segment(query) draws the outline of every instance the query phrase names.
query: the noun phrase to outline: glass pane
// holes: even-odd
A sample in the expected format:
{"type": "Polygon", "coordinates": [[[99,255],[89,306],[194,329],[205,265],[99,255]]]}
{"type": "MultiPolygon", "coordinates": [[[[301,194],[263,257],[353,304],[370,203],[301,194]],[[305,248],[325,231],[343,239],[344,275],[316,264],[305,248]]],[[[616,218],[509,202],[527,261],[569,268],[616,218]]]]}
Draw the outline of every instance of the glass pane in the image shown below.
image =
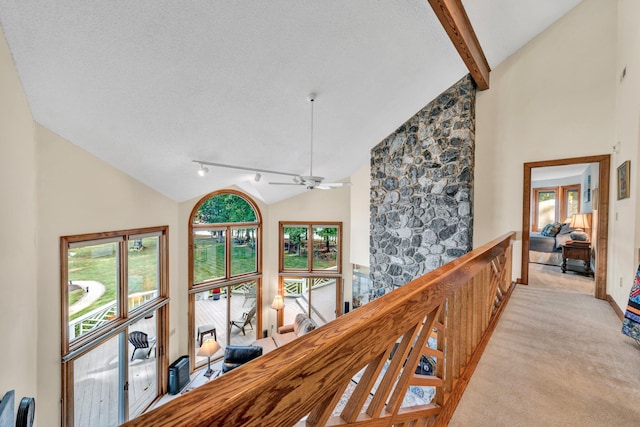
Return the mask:
{"type": "Polygon", "coordinates": [[[284,316],[283,325],[293,324],[296,314],[301,313],[308,314],[309,307],[308,300],[308,279],[302,278],[293,278],[289,277],[284,279],[284,301],[285,305],[284,310],[284,316]]]}
{"type": "Polygon", "coordinates": [[[284,270],[308,270],[307,241],[308,227],[284,226],[284,233],[283,264],[284,270]]]}
{"type": "Polygon", "coordinates": [[[541,228],[545,225],[555,222],[556,200],[556,196],[555,191],[542,191],[538,193],[538,212],[537,225],[541,228]]]}
{"type": "Polygon", "coordinates": [[[338,227],[327,227],[313,226],[313,270],[337,270],[338,244],[338,227]]]}
{"type": "Polygon", "coordinates": [[[568,218],[575,214],[579,214],[579,194],[578,190],[568,190],[566,194],[567,194],[567,199],[566,203],[567,209],[567,216],[568,218]]]}
{"type": "Polygon", "coordinates": [[[73,362],[74,388],[74,426],[119,426],[119,403],[123,397],[119,395],[119,390],[123,388],[119,387],[119,342],[120,336],[116,336],[88,353],[78,358],[73,362]]]}
{"type": "Polygon", "coordinates": [[[194,283],[199,283],[204,281],[222,278],[226,277],[226,260],[225,256],[226,244],[226,233],[224,229],[211,229],[207,230],[194,230],[193,240],[194,242],[193,252],[194,266],[194,283]]]}
{"type": "Polygon", "coordinates": [[[68,252],[68,280],[69,336],[70,341],[100,326],[120,314],[117,306],[118,294],[118,242],[70,248],[68,252]]]}
{"type": "Polygon", "coordinates": [[[223,287],[198,293],[194,295],[195,301],[195,346],[196,350],[195,363],[200,364],[207,363],[207,356],[198,356],[198,351],[205,340],[213,338],[217,341],[221,348],[218,352],[211,356],[211,360],[222,357],[225,345],[227,341],[227,325],[229,324],[227,303],[228,287],[223,287]]]}
{"type": "Polygon", "coordinates": [[[229,344],[234,345],[249,345],[256,340],[257,335],[256,324],[256,293],[257,287],[256,282],[248,282],[240,285],[232,286],[230,306],[230,340],[229,344]]]}
{"type": "Polygon", "coordinates": [[[251,205],[243,198],[233,194],[219,194],[208,199],[202,203],[194,215],[194,223],[199,224],[231,223],[236,222],[256,222],[257,216],[251,205]]]}
{"type": "Polygon", "coordinates": [[[158,367],[157,350],[157,313],[154,312],[129,327],[129,334],[128,351],[127,355],[129,362],[129,413],[131,419],[136,417],[144,411],[158,395],[157,372],[158,367]]]}
{"type": "Polygon", "coordinates": [[[336,318],[336,278],[314,278],[312,279],[308,279],[311,284],[311,317],[315,322],[319,326],[323,325],[336,318]]]}
{"type": "Polygon", "coordinates": [[[231,275],[233,276],[257,271],[256,240],[257,229],[254,227],[252,228],[237,228],[232,229],[231,250],[231,275]]]}
{"type": "Polygon", "coordinates": [[[128,245],[128,309],[132,310],[157,297],[159,289],[159,236],[154,236],[138,239],[130,238],[128,245]]]}

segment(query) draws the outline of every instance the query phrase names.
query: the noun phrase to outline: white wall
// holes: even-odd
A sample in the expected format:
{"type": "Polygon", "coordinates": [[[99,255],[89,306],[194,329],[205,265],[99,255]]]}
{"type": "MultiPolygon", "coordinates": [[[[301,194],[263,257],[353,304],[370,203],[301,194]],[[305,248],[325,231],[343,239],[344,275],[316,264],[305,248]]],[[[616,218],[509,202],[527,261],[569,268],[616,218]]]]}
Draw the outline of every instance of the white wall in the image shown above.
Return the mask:
{"type": "Polygon", "coordinates": [[[351,263],[369,267],[370,263],[370,195],[371,189],[370,180],[370,163],[367,163],[353,174],[350,179],[352,184],[350,197],[351,215],[351,248],[350,255],[351,263]]]}
{"type": "MultiPolygon", "coordinates": [[[[616,3],[612,1],[586,0],[494,69],[491,74],[491,89],[478,93],[476,111],[476,155],[474,209],[474,244],[478,246],[504,233],[522,229],[523,164],[527,162],[611,153],[614,136],[616,20],[617,16],[616,3]]],[[[514,277],[520,277],[520,241],[514,247],[514,277]]]]}
{"type": "MultiPolygon", "coordinates": [[[[36,161],[34,127],[32,117],[3,34],[0,27],[0,264],[0,342],[4,343],[0,354],[0,400],[6,391],[15,389],[16,408],[22,396],[35,397],[39,405],[41,400],[37,390],[37,373],[36,366],[38,329],[37,294],[36,211],[37,207],[36,192],[36,161]]],[[[57,342],[55,349],[61,348],[57,342]]]]}
{"type": "Polygon", "coordinates": [[[640,29],[638,22],[640,15],[640,3],[636,0],[618,0],[617,60],[615,73],[616,97],[615,111],[616,115],[614,143],[620,142],[620,151],[612,156],[612,205],[611,220],[612,228],[608,239],[614,255],[608,259],[612,278],[608,292],[622,309],[626,307],[629,293],[638,264],[638,249],[640,245],[640,206],[638,172],[640,165],[639,135],[640,129],[640,29]],[[630,198],[617,201],[617,167],[628,159],[631,163],[630,198]],[[622,71],[626,66],[627,72],[622,80],[622,71]]]}
{"type": "Polygon", "coordinates": [[[37,181],[38,203],[38,246],[37,335],[27,330],[20,331],[24,338],[37,343],[37,376],[38,386],[37,417],[42,425],[55,425],[60,418],[61,378],[60,327],[60,261],[59,236],[163,225],[169,225],[170,326],[178,332],[170,338],[169,355],[171,361],[178,356],[178,342],[180,334],[186,331],[186,288],[177,287],[180,272],[178,266],[178,204],[86,152],[38,124],[36,128],[38,176],[37,181]]]}

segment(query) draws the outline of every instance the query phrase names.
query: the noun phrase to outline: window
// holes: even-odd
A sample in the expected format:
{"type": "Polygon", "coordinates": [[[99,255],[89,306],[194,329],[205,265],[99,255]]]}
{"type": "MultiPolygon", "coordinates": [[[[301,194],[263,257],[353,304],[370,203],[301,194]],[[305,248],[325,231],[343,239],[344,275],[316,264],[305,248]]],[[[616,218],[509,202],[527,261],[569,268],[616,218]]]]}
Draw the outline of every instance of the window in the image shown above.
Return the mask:
{"type": "Polygon", "coordinates": [[[189,349],[193,368],[207,363],[207,357],[198,356],[197,351],[206,339],[215,338],[221,348],[213,359],[222,357],[226,345],[247,345],[257,339],[261,326],[260,318],[261,270],[261,224],[259,211],[255,203],[242,193],[227,190],[206,195],[194,208],[190,220],[190,234],[189,319],[190,330],[189,349]]]}
{"type": "Polygon", "coordinates": [[[327,323],[341,314],[342,298],[341,235],[342,223],[320,223],[280,222],[280,274],[279,293],[285,297],[285,309],[278,313],[278,325],[293,323],[295,316],[299,313],[304,313],[320,325],[327,323]]]}
{"type": "Polygon", "coordinates": [[[165,322],[168,299],[167,270],[167,240],[168,226],[151,228],[61,237],[61,288],[63,325],[62,330],[62,367],[63,383],[67,384],[63,398],[63,425],[95,425],[116,426],[142,413],[164,390],[164,373],[168,364],[164,352],[167,341],[165,322]],[[138,348],[138,341],[129,339],[134,331],[145,340],[146,348],[138,348]]]}
{"type": "Polygon", "coordinates": [[[564,222],[564,220],[574,214],[579,213],[580,209],[580,184],[554,187],[535,188],[533,191],[534,217],[532,223],[532,231],[540,231],[545,225],[556,222],[564,222]]]}

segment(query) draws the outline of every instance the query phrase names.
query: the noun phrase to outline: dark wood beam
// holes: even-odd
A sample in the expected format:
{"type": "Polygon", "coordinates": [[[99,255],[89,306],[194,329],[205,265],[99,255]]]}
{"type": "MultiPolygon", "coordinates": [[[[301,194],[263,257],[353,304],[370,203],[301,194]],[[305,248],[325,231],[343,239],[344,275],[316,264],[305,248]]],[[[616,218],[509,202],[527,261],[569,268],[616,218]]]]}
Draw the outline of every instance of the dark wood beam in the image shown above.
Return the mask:
{"type": "Polygon", "coordinates": [[[485,90],[489,88],[489,82],[490,68],[464,8],[461,0],[428,0],[431,6],[471,74],[479,90],[485,90]]]}

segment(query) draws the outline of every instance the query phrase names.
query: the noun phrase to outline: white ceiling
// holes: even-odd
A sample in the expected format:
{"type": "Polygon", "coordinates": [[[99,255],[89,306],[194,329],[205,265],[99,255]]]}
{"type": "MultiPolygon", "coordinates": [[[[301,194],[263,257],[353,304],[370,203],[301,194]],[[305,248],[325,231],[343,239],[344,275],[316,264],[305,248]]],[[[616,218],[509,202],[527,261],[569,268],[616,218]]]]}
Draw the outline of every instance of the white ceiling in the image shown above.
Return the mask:
{"type": "MultiPolygon", "coordinates": [[[[270,186],[266,182],[283,178],[265,175],[259,183],[252,182],[252,173],[215,168],[203,178],[196,175],[195,159],[308,175],[309,165],[309,106],[306,95],[314,90],[318,94],[315,108],[314,173],[330,181],[345,179],[368,161],[370,149],[467,72],[426,0],[273,0],[269,1],[69,0],[0,0],[0,20],[35,120],[75,144],[178,202],[234,184],[268,204],[302,192],[304,187],[270,186]]],[[[492,68],[580,2],[577,0],[462,0],[492,68]]]]}
{"type": "Polygon", "coordinates": [[[537,181],[559,179],[581,176],[589,166],[591,164],[572,164],[574,165],[556,166],[532,168],[531,173],[531,181],[537,181]]]}

